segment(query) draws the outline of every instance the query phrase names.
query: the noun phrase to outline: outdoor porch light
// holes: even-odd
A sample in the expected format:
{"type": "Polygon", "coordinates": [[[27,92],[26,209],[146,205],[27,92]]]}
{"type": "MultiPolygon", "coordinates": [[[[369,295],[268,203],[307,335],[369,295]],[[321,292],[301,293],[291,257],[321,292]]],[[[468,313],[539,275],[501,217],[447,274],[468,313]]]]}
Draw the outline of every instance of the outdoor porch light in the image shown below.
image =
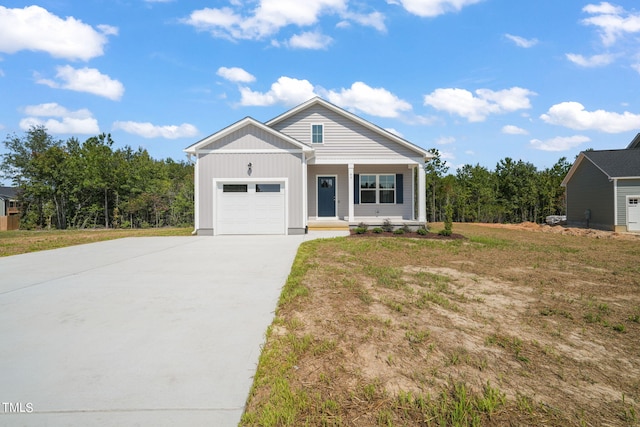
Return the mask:
{"type": "Polygon", "coordinates": [[[247,166],[248,170],[248,175],[251,175],[252,171],[252,164],[250,161],[247,166]]]}

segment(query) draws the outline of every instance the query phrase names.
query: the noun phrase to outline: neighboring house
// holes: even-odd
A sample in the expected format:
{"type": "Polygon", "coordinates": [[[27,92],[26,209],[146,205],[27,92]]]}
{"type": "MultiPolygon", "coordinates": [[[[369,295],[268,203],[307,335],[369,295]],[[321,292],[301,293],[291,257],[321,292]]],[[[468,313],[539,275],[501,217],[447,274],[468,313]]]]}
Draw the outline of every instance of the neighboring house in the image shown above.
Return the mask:
{"type": "Polygon", "coordinates": [[[185,151],[195,157],[195,231],[202,235],[237,234],[302,234],[315,224],[332,224],[346,228],[364,222],[370,225],[382,224],[386,218],[396,225],[420,226],[426,223],[425,178],[424,163],[433,156],[425,150],[388,131],[381,128],[320,98],[314,98],[265,123],[247,117],[188,147],[185,151]]]}
{"type": "Polygon", "coordinates": [[[581,152],[562,183],[566,190],[567,212],[567,224],[571,226],[583,226],[608,230],[640,232],[640,133],[624,150],[602,150],[581,152]]]}
{"type": "Polygon", "coordinates": [[[0,187],[0,231],[14,230],[19,228],[19,219],[20,207],[17,198],[17,188],[11,187],[0,187]]]}

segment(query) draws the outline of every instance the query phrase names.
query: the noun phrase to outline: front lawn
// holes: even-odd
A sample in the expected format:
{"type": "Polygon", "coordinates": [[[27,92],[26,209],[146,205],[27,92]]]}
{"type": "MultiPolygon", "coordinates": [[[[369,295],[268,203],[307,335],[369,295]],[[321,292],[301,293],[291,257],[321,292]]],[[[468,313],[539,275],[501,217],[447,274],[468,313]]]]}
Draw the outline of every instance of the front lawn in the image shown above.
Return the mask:
{"type": "Polygon", "coordinates": [[[360,426],[447,425],[637,425],[640,418],[640,240],[611,239],[462,224],[454,224],[454,231],[467,239],[449,240],[412,239],[393,237],[349,237],[303,243],[280,300],[275,319],[270,327],[241,425],[337,425],[360,426]]]}

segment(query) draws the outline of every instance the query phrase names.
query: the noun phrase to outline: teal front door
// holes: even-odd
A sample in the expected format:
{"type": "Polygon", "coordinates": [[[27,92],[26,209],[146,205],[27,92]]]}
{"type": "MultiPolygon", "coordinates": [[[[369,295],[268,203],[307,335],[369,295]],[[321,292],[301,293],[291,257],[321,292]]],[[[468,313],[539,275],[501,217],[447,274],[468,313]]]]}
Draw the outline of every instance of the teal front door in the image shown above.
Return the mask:
{"type": "Polygon", "coordinates": [[[336,190],[335,185],[336,181],[336,177],[318,176],[317,181],[318,217],[336,217],[336,190]]]}

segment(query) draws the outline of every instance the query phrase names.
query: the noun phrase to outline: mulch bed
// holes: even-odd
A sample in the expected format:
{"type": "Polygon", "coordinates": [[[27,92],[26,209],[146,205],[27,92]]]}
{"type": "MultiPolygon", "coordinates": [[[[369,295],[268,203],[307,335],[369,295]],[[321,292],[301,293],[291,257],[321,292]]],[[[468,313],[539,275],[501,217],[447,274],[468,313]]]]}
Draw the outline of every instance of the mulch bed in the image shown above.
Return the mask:
{"type": "Polygon", "coordinates": [[[420,234],[416,232],[406,232],[402,234],[396,234],[392,232],[387,232],[375,233],[369,229],[366,233],[361,234],[357,234],[354,230],[351,230],[350,237],[362,238],[393,237],[415,238],[418,239],[446,240],[456,240],[467,239],[466,237],[460,234],[453,233],[453,234],[449,236],[445,236],[435,233],[430,232],[424,235],[420,234]]]}

